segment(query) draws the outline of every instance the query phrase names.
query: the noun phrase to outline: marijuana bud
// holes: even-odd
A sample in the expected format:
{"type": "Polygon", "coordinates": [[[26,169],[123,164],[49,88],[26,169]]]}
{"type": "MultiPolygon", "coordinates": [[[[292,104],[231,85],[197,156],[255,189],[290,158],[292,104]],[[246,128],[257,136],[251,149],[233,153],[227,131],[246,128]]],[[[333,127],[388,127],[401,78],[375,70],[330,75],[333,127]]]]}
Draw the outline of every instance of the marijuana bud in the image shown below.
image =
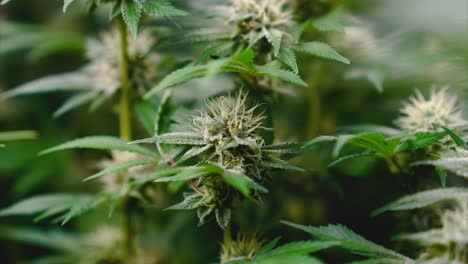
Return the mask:
{"type": "Polygon", "coordinates": [[[231,261],[246,260],[252,260],[256,252],[260,250],[265,243],[265,241],[261,239],[256,235],[250,236],[238,234],[237,239],[226,244],[223,244],[222,248],[221,257],[221,263],[230,263],[231,261]]]}
{"type": "Polygon", "coordinates": [[[442,236],[441,240],[447,244],[454,243],[458,248],[459,252],[465,249],[468,245],[468,201],[460,202],[460,204],[455,210],[449,210],[445,211],[441,218],[442,226],[442,236]]]}
{"type": "Polygon", "coordinates": [[[135,254],[131,256],[126,253],[124,242],[124,236],[121,230],[112,226],[100,226],[99,228],[90,234],[86,234],[83,238],[83,244],[86,251],[80,258],[79,263],[84,264],[120,263],[125,264],[125,263],[140,264],[149,264],[158,263],[162,256],[139,247],[135,254]]]}
{"type": "Polygon", "coordinates": [[[256,165],[261,161],[261,149],[265,143],[261,137],[259,131],[265,118],[254,113],[258,106],[247,109],[246,104],[246,95],[239,94],[236,101],[229,97],[221,97],[216,100],[207,103],[208,111],[201,111],[199,116],[195,117],[193,121],[195,131],[201,134],[208,145],[212,147],[213,152],[203,157],[203,161],[209,163],[215,163],[227,169],[235,169],[244,172],[248,171],[258,177],[259,170],[256,165]]]}
{"type": "MultiPolygon", "coordinates": [[[[94,82],[95,88],[101,91],[107,96],[113,95],[120,87],[121,74],[120,61],[120,41],[118,31],[113,31],[102,35],[100,40],[92,39],[88,41],[86,55],[89,61],[82,71],[94,82]]],[[[128,33],[128,51],[129,59],[132,65],[132,79],[135,83],[136,87],[140,89],[147,87],[155,77],[155,71],[153,70],[159,61],[159,56],[153,53],[149,53],[152,47],[156,42],[150,31],[146,30],[139,33],[138,37],[134,40],[128,33]]]]}
{"type": "Polygon", "coordinates": [[[200,224],[204,223],[207,217],[214,214],[219,225],[224,228],[229,225],[234,202],[247,196],[261,204],[260,192],[268,192],[261,184],[266,182],[266,173],[273,169],[287,169],[301,171],[303,170],[271,155],[276,152],[269,149],[262,137],[260,132],[266,128],[262,126],[265,116],[257,113],[259,105],[247,107],[246,95],[241,92],[235,99],[230,96],[218,98],[206,103],[207,107],[193,118],[193,129],[189,132],[178,132],[165,134],[141,141],[147,143],[152,142],[191,146],[176,163],[180,164],[196,158],[197,165],[184,168],[175,176],[160,179],[156,181],[172,181],[180,179],[189,180],[188,184],[194,192],[184,194],[185,198],[181,203],[174,205],[169,209],[196,209],[200,224]]]}
{"type": "MultiPolygon", "coordinates": [[[[138,178],[141,175],[151,166],[145,165],[133,167],[113,173],[104,177],[99,177],[99,181],[101,182],[103,190],[108,193],[128,192],[128,183],[130,180],[138,178]]],[[[129,152],[117,151],[112,151],[111,154],[112,158],[100,161],[97,165],[100,169],[104,169],[119,164],[126,162],[132,161],[145,160],[145,156],[138,154],[129,152]]]]}
{"type": "Polygon", "coordinates": [[[402,236],[403,239],[415,241],[425,246],[427,250],[419,258],[417,262],[422,264],[437,263],[444,263],[459,264],[466,263],[468,260],[466,249],[468,245],[468,200],[464,199],[459,201],[459,205],[455,208],[451,210],[444,210],[440,217],[441,227],[437,229],[433,229],[420,233],[405,235],[402,236]]]}
{"type": "Polygon", "coordinates": [[[122,246],[123,240],[123,236],[122,232],[118,229],[110,226],[102,226],[94,232],[85,236],[83,240],[84,244],[88,250],[86,254],[80,262],[84,264],[95,263],[122,263],[125,259],[125,252],[122,246]]]}
{"type": "Polygon", "coordinates": [[[445,87],[437,90],[433,89],[428,99],[426,99],[418,89],[415,96],[410,97],[409,102],[405,103],[401,112],[402,116],[396,120],[396,124],[402,129],[414,132],[419,131],[441,131],[441,126],[454,127],[458,127],[467,123],[467,122],[463,117],[463,112],[461,108],[458,104],[457,97],[447,92],[448,87],[445,87]]]}
{"type": "Polygon", "coordinates": [[[274,47],[276,54],[279,49],[283,36],[289,36],[287,32],[293,24],[292,13],[286,6],[288,0],[232,0],[229,5],[217,7],[215,11],[222,15],[222,19],[230,26],[236,28],[232,31],[236,32],[234,39],[240,40],[241,45],[252,47],[260,40],[265,39],[274,47]]]}

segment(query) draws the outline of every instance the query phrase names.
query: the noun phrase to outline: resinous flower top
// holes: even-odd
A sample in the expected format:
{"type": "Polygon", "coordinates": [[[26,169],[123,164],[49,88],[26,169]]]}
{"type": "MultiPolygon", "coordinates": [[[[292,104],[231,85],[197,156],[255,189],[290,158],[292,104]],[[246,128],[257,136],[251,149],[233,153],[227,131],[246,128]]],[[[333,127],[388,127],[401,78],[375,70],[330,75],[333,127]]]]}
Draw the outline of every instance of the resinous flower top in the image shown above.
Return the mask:
{"type": "MultiPolygon", "coordinates": [[[[146,165],[141,166],[137,166],[133,167],[113,173],[104,177],[99,177],[103,190],[109,193],[114,193],[125,192],[129,191],[128,188],[128,182],[131,180],[136,179],[147,171],[150,166],[146,165]]],[[[133,161],[144,160],[145,156],[138,154],[129,152],[117,151],[112,151],[111,153],[112,159],[106,159],[101,161],[97,164],[100,169],[103,169],[127,162],[133,161]]]]}
{"type": "Polygon", "coordinates": [[[442,126],[446,126],[452,128],[458,127],[467,123],[463,116],[463,109],[458,103],[457,97],[449,93],[447,87],[432,90],[428,99],[425,98],[420,91],[416,91],[416,94],[409,99],[409,102],[405,103],[401,112],[402,116],[396,120],[396,124],[402,129],[414,132],[419,131],[440,131],[442,126]]]}
{"type": "Polygon", "coordinates": [[[264,140],[260,137],[259,132],[262,128],[262,123],[266,117],[254,113],[258,105],[251,108],[246,108],[246,95],[239,94],[236,101],[229,97],[221,97],[216,100],[207,102],[207,107],[208,111],[201,111],[199,116],[195,117],[193,122],[195,131],[201,134],[206,141],[209,142],[208,146],[212,146],[214,151],[205,157],[203,161],[216,163],[225,168],[239,170],[244,172],[256,163],[260,162],[261,158],[260,150],[264,145],[264,140]]]}
{"type": "MultiPolygon", "coordinates": [[[[90,63],[84,67],[84,72],[93,82],[96,89],[103,91],[106,96],[112,96],[120,87],[121,74],[120,61],[120,41],[118,32],[114,31],[108,33],[102,34],[100,40],[94,39],[89,40],[87,44],[87,57],[90,63]]],[[[132,39],[131,35],[128,33],[128,48],[129,58],[134,68],[132,73],[134,78],[131,78],[139,89],[148,85],[155,76],[155,67],[159,60],[159,55],[149,52],[156,41],[149,30],[142,30],[136,39],[132,39]]]]}
{"type": "Polygon", "coordinates": [[[216,10],[227,24],[236,28],[236,38],[240,39],[250,47],[254,46],[260,39],[265,39],[278,51],[283,37],[288,35],[288,31],[293,24],[292,12],[287,9],[287,0],[231,0],[229,5],[217,7],[216,10]]]}
{"type": "Polygon", "coordinates": [[[275,169],[282,169],[304,171],[273,155],[283,153],[281,149],[290,145],[267,145],[261,134],[266,129],[263,125],[265,117],[259,109],[260,105],[249,106],[247,102],[247,96],[241,92],[237,97],[223,96],[207,102],[206,108],[193,118],[193,127],[186,132],[175,132],[159,135],[152,138],[135,141],[134,143],[153,143],[183,145],[187,147],[175,161],[176,165],[193,165],[177,168],[171,168],[166,177],[157,179],[156,182],[185,181],[193,191],[184,194],[184,201],[169,208],[179,210],[196,209],[200,224],[204,223],[209,216],[214,215],[219,225],[224,228],[229,225],[231,215],[235,202],[247,197],[261,204],[261,194],[268,191],[262,185],[267,183],[269,172],[275,169]]]}
{"type": "Polygon", "coordinates": [[[149,264],[160,263],[160,259],[163,255],[156,252],[146,250],[145,248],[139,248],[134,255],[128,255],[124,249],[125,247],[125,240],[122,231],[115,227],[103,225],[91,233],[85,235],[82,240],[85,252],[80,258],[78,262],[72,262],[79,264],[100,264],[104,263],[141,264],[149,264]]]}
{"type": "Polygon", "coordinates": [[[414,241],[426,247],[428,249],[419,258],[416,263],[421,264],[430,264],[441,263],[460,264],[467,263],[468,257],[466,250],[468,246],[468,200],[465,198],[458,201],[458,206],[451,210],[444,210],[440,217],[441,227],[418,233],[405,235],[402,236],[403,239],[414,241]]]}

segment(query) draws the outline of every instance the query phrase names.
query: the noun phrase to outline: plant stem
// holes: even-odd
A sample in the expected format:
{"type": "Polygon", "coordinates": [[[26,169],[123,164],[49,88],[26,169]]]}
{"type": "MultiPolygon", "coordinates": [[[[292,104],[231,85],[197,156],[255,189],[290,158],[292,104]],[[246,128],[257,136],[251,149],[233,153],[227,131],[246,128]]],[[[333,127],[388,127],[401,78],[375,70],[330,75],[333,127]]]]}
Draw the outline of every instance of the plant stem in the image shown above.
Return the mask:
{"type": "Polygon", "coordinates": [[[124,245],[125,252],[127,257],[134,256],[136,252],[135,241],[135,239],[136,233],[134,220],[132,214],[132,205],[130,198],[126,198],[128,199],[124,201],[122,221],[122,226],[124,245]]]}
{"type": "Polygon", "coordinates": [[[231,245],[232,240],[231,233],[231,225],[228,225],[224,230],[223,234],[224,238],[223,244],[226,249],[229,250],[231,245]]]}
{"type": "MultiPolygon", "coordinates": [[[[132,139],[131,122],[130,106],[131,86],[129,76],[129,65],[128,46],[127,29],[122,17],[120,16],[116,21],[120,37],[120,57],[121,79],[121,94],[119,110],[120,137],[125,140],[129,141],[132,139]]],[[[133,256],[135,253],[135,234],[136,236],[135,225],[132,215],[132,207],[131,198],[127,198],[123,204],[122,228],[125,251],[127,256],[133,256]]]]}
{"type": "Polygon", "coordinates": [[[399,167],[398,167],[397,163],[394,159],[393,157],[386,157],[385,160],[389,168],[391,173],[395,175],[399,173],[400,171],[399,167]]]}
{"type": "Polygon", "coordinates": [[[121,16],[117,20],[117,24],[120,36],[120,51],[121,85],[121,95],[119,108],[120,128],[120,137],[125,140],[130,141],[132,137],[131,126],[130,102],[131,90],[131,86],[129,78],[129,66],[128,45],[127,30],[124,22],[121,16]]]}

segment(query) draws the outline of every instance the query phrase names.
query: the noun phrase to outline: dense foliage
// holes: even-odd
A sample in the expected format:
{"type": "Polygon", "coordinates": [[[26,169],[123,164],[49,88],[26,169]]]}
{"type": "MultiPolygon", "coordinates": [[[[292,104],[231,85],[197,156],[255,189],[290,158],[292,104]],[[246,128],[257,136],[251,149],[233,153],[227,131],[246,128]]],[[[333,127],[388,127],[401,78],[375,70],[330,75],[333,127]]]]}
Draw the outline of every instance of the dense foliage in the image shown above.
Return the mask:
{"type": "MultiPolygon", "coordinates": [[[[375,18],[396,6],[401,11],[413,5],[400,0],[393,2],[281,0],[65,0],[60,8],[52,1],[2,0],[0,10],[0,121],[0,171],[3,183],[0,216],[0,242],[7,250],[1,253],[6,263],[166,263],[277,264],[281,263],[460,264],[468,262],[468,120],[465,106],[468,99],[468,49],[456,28],[448,36],[417,27],[394,31],[399,22],[375,18]]],[[[466,7],[466,3],[451,3],[466,7]]]]}

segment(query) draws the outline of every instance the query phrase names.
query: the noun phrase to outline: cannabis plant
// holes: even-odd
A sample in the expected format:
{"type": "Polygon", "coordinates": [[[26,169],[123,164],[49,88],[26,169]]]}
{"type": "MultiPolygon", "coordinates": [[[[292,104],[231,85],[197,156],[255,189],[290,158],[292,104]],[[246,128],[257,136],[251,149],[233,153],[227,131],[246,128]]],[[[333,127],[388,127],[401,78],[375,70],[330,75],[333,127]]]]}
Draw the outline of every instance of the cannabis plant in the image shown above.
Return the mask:
{"type": "MultiPolygon", "coordinates": [[[[4,195],[0,207],[0,241],[4,263],[156,264],[169,263],[274,264],[364,263],[383,264],[459,264],[468,262],[468,188],[468,119],[466,115],[466,45],[457,46],[459,39],[445,40],[432,32],[416,32],[387,22],[375,2],[370,7],[357,1],[257,0],[65,0],[60,7],[52,1],[2,1],[0,15],[0,151],[0,172],[4,195]]],[[[422,4],[413,10],[424,13],[422,4]]],[[[397,16],[405,17],[402,9],[397,16]]]]}

